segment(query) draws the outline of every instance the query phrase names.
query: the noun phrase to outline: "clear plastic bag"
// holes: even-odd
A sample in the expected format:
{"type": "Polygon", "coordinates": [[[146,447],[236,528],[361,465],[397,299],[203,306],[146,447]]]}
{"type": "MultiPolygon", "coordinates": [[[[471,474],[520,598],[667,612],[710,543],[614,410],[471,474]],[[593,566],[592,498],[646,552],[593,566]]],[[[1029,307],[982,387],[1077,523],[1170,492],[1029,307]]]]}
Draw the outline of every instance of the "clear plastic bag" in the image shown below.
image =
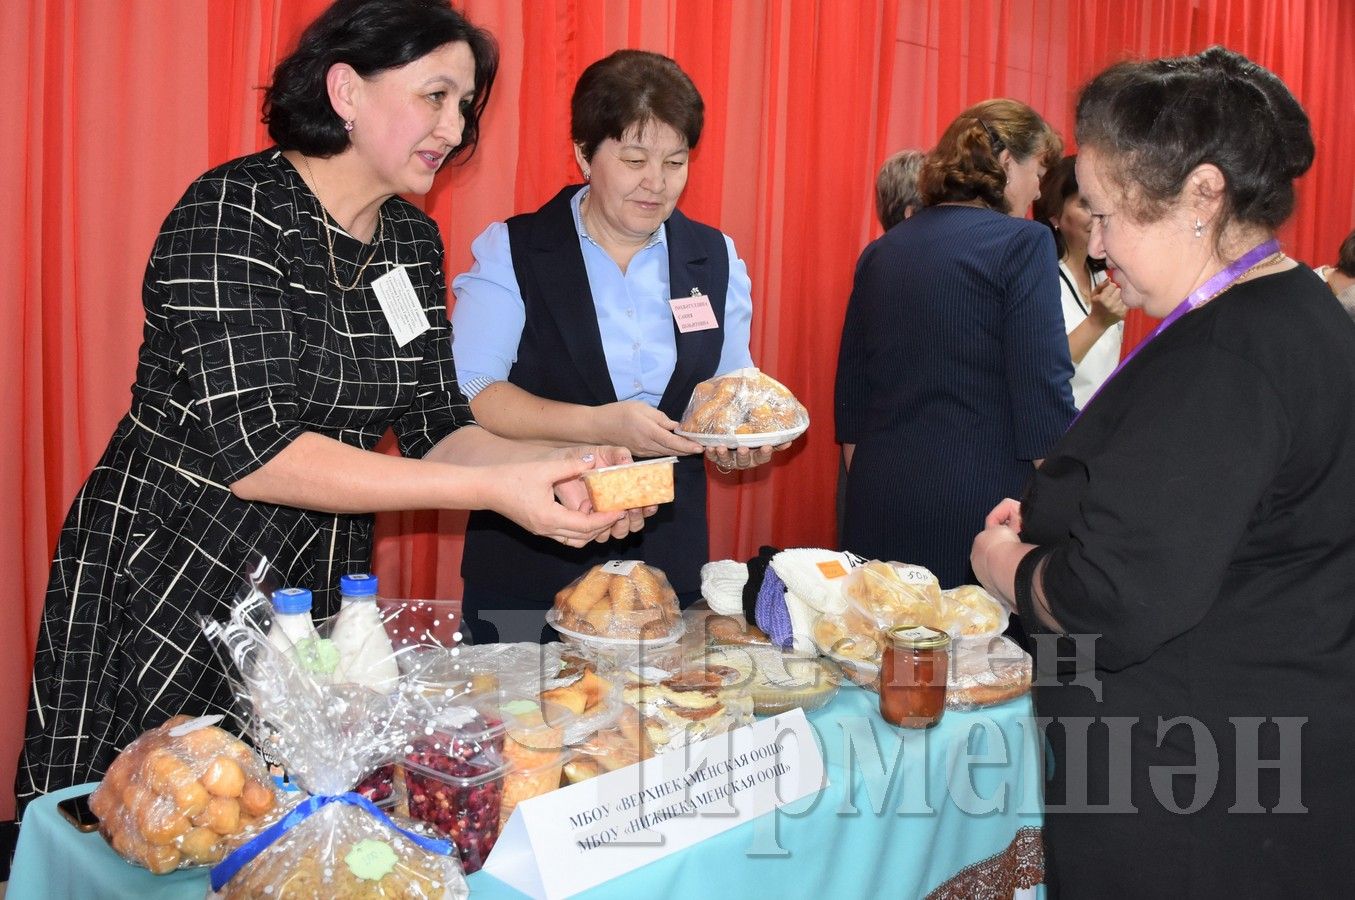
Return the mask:
{"type": "Polygon", "coordinates": [[[428,701],[403,678],[397,690],[387,695],[355,684],[328,684],[316,678],[296,655],[281,651],[266,639],[270,611],[260,593],[252,590],[234,604],[229,622],[203,621],[204,632],[224,659],[238,705],[248,720],[255,743],[284,768],[304,794],[289,809],[276,811],[237,837],[229,855],[212,870],[212,885],[217,897],[268,900],[305,900],[336,897],[464,898],[468,893],[455,848],[420,824],[388,816],[353,788],[369,773],[403,756],[422,729],[428,701]]]}
{"type": "Polygon", "coordinates": [[[744,368],[713,378],[696,385],[678,429],[679,433],[728,437],[775,434],[779,443],[803,432],[809,424],[809,412],[784,385],[755,368],[744,368]]]}
{"type": "Polygon", "coordinates": [[[905,566],[873,560],[851,570],[844,585],[844,594],[849,606],[881,630],[904,624],[920,624],[943,629],[940,583],[931,572],[921,566],[905,566]]]}
{"type": "MultiPolygon", "coordinates": [[[[431,853],[358,807],[333,801],[318,810],[257,856],[211,898],[261,900],[299,900],[313,898],[463,898],[469,895],[459,867],[452,857],[431,853]]],[[[269,825],[308,801],[302,800],[270,816],[269,825]]]]}
{"type": "Polygon", "coordinates": [[[221,716],[197,718],[178,716],[132,741],[116,758],[90,800],[91,810],[100,818],[100,831],[119,855],[160,875],[181,867],[214,864],[225,854],[229,836],[240,833],[277,805],[277,793],[265,765],[251,749],[234,736],[214,726],[221,716]]]}
{"type": "Polygon", "coordinates": [[[1033,666],[1031,657],[1009,638],[999,636],[983,640],[964,641],[952,645],[946,705],[949,709],[973,709],[1000,704],[1029,692],[1033,666]]]}
{"type": "Polygon", "coordinates": [[[945,631],[955,639],[984,639],[1003,633],[1007,624],[1008,614],[998,601],[977,585],[966,585],[943,591],[934,575],[924,567],[894,562],[871,561],[851,570],[844,586],[844,595],[850,608],[874,623],[882,631],[900,625],[922,625],[945,631]]]}

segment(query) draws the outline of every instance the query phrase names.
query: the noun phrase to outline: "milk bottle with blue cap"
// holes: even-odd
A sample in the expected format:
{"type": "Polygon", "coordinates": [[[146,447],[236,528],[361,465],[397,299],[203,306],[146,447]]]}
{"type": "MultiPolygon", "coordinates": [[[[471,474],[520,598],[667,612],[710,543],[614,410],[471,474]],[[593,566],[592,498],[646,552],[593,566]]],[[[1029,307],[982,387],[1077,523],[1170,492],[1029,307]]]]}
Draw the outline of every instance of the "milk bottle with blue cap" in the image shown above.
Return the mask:
{"type": "Polygon", "coordinates": [[[387,634],[377,603],[378,579],[374,574],[343,575],[340,579],[341,608],[334,621],[330,638],[338,654],[338,664],[333,676],[333,682],[360,684],[387,694],[397,688],[399,671],[392,644],[387,634]]]}
{"type": "Polygon", "coordinates": [[[305,588],[288,587],[276,590],[271,595],[273,618],[267,636],[271,644],[294,659],[301,668],[320,683],[327,682],[336,663],[335,653],[329,642],[321,639],[312,620],[312,592],[305,588]]]}
{"type": "Polygon", "coordinates": [[[269,642],[283,652],[292,652],[299,644],[319,638],[311,615],[312,603],[312,592],[306,588],[288,587],[272,591],[271,600],[274,613],[268,636],[269,642]]]}

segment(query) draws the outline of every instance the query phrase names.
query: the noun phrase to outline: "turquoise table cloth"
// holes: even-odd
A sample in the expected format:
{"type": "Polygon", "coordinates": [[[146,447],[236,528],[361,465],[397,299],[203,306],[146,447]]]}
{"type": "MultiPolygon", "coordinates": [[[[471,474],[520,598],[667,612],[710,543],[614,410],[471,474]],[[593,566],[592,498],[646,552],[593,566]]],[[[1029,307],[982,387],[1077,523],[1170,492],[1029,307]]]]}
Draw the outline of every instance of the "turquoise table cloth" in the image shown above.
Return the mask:
{"type": "MultiPolygon", "coordinates": [[[[1029,697],[971,712],[948,711],[938,726],[922,732],[890,727],[880,719],[874,694],[846,685],[829,706],[809,714],[824,752],[828,785],[817,794],[586,892],[588,898],[736,896],[921,898],[933,892],[955,897],[1009,896],[1013,887],[1028,887],[1041,879],[1039,753],[1029,697]]],[[[94,789],[91,784],[51,794],[30,804],[22,824],[6,900],[202,898],[208,889],[205,869],[154,876],[119,859],[98,834],[80,834],[58,815],[55,804],[62,798],[94,789]]],[[[473,897],[492,898],[524,896],[485,872],[468,877],[473,897]]]]}

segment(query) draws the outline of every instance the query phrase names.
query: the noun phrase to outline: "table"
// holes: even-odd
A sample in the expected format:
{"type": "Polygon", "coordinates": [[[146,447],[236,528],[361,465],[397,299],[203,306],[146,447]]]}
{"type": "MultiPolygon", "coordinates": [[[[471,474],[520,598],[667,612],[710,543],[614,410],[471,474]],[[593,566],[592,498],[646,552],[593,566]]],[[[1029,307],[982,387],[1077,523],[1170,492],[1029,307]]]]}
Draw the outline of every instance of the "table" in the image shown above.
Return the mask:
{"type": "MultiPolygon", "coordinates": [[[[829,706],[808,715],[822,742],[829,785],[817,795],[586,892],[588,898],[724,896],[852,897],[1009,897],[1016,888],[1030,888],[1043,878],[1043,852],[1040,840],[1040,759],[1029,697],[973,712],[948,711],[939,725],[925,732],[894,729],[879,719],[875,695],[847,684],[829,706]]],[[[60,798],[93,790],[87,784],[43,797],[29,805],[23,821],[6,900],[58,900],[62,898],[136,898],[140,900],[198,900],[206,893],[206,870],[189,870],[156,877],[119,859],[97,834],[78,834],[55,811],[60,798]]],[[[500,898],[524,896],[483,871],[468,878],[473,898],[500,898]]]]}

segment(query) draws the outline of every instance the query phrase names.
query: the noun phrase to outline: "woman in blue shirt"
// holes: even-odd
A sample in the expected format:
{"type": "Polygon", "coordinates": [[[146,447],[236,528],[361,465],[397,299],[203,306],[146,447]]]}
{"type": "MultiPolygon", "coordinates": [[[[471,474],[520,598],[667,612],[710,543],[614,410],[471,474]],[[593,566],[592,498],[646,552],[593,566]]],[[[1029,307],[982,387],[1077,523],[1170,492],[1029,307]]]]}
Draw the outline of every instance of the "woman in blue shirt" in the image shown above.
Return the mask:
{"type": "MultiPolygon", "coordinates": [[[[640,559],[666,572],[684,605],[699,599],[699,567],[708,560],[705,475],[701,446],[673,433],[696,384],[711,377],[753,364],[748,348],[751,314],[750,280],[728,237],[676,210],[703,124],[703,101],[689,77],[669,58],[645,51],[622,50],[586,68],[572,97],[572,140],[585,185],[568,186],[538,211],[493,224],[473,242],[474,266],[454,280],[453,341],[459,381],[480,424],[497,434],[550,443],[578,443],[584,435],[602,435],[640,457],[678,455],[674,503],[633,513],[631,525],[648,513],[647,525],[624,541],[576,549],[530,535],[499,515],[475,513],[470,518],[463,561],[464,613],[477,640],[507,636],[495,625],[532,638],[555,593],[594,564],[617,558],[640,559]],[[668,300],[695,296],[708,298],[713,327],[679,333],[668,300]],[[479,615],[495,609],[492,623],[479,615]]],[[[707,451],[721,469],[749,468],[770,460],[773,448],[707,451]]]]}

